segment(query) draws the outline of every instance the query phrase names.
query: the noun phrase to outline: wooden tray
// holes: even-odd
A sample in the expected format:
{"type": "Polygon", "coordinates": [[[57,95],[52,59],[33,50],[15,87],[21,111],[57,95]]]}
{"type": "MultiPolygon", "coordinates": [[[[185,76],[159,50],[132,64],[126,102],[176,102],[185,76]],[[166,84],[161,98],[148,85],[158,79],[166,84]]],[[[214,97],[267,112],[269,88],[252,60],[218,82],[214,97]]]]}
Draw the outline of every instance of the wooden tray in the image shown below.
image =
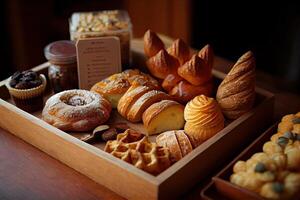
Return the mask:
{"type": "MultiPolygon", "coordinates": [[[[256,87],[257,96],[255,105],[253,109],[239,118],[233,121],[228,121],[225,128],[217,134],[195,149],[189,154],[179,161],[157,176],[153,176],[103,151],[103,144],[90,145],[77,139],[77,134],[69,134],[58,129],[48,124],[39,118],[40,112],[30,114],[18,108],[12,104],[7,90],[5,86],[5,80],[0,83],[0,117],[1,115],[0,126],[3,128],[72,168],[87,176],[97,182],[105,186],[124,197],[132,199],[163,199],[177,197],[185,192],[202,179],[206,178],[210,172],[225,163],[227,158],[246,144],[256,138],[263,128],[267,127],[272,122],[274,98],[273,94],[256,87]]],[[[213,70],[216,86],[224,78],[225,74],[215,70],[213,70]]],[[[48,62],[34,68],[33,70],[47,75],[48,62]]],[[[114,112],[116,117],[111,123],[121,120],[125,121],[114,112]]],[[[142,129],[142,124],[129,124],[129,126],[134,126],[142,129]]]]}
{"type": "MultiPolygon", "coordinates": [[[[269,141],[272,135],[276,133],[278,124],[276,123],[268,129],[259,137],[231,162],[222,170],[215,176],[213,177],[211,182],[201,191],[201,197],[206,200],[211,200],[215,199],[222,200],[236,200],[245,199],[262,200],[266,199],[257,194],[244,188],[237,186],[229,182],[230,175],[232,174],[232,170],[235,163],[239,160],[246,160],[250,158],[253,154],[258,152],[262,152],[262,148],[265,142],[269,141]]],[[[299,193],[295,195],[292,199],[297,200],[295,199],[300,199],[300,190],[299,193]]]]}

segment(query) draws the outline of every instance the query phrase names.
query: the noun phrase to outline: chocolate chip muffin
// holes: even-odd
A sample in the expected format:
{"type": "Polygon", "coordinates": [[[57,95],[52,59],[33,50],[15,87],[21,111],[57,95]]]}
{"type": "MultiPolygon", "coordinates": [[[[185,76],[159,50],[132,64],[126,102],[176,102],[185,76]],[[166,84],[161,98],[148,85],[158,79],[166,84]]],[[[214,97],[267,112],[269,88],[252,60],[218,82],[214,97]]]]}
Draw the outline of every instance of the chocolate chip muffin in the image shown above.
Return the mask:
{"type": "Polygon", "coordinates": [[[28,112],[33,112],[43,108],[43,93],[46,87],[46,79],[44,75],[39,75],[35,72],[30,70],[27,71],[19,72],[19,71],[14,73],[8,80],[6,84],[6,85],[13,100],[17,107],[18,107],[28,112]]]}

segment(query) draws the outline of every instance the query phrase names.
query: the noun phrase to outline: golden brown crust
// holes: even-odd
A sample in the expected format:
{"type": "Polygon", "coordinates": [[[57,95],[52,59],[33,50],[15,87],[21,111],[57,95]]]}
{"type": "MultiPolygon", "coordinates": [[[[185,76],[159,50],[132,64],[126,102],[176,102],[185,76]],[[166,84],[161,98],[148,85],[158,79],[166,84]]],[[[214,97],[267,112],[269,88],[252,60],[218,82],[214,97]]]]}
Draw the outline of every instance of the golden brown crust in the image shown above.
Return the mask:
{"type": "Polygon", "coordinates": [[[156,78],[163,79],[169,74],[176,73],[177,69],[179,66],[179,61],[175,58],[172,56],[168,54],[166,50],[162,49],[154,56],[148,59],[146,63],[148,68],[148,69],[152,75],[156,77],[156,78]]]}
{"type": "Polygon", "coordinates": [[[128,113],[132,105],[144,94],[151,90],[153,90],[152,89],[146,86],[131,86],[128,90],[120,99],[117,107],[119,114],[125,118],[127,117],[127,113],[128,113]]]}
{"type": "Polygon", "coordinates": [[[178,75],[180,76],[192,84],[198,86],[196,85],[200,85],[206,82],[211,79],[212,75],[211,74],[211,69],[209,69],[205,61],[196,55],[193,55],[192,58],[183,65],[178,68],[178,75]]]}
{"type": "Polygon", "coordinates": [[[177,84],[184,79],[181,77],[176,73],[177,74],[168,74],[162,83],[162,85],[163,89],[169,92],[173,89],[176,85],[177,84]]]}
{"type": "Polygon", "coordinates": [[[150,30],[147,30],[144,35],[144,51],[146,56],[151,57],[156,55],[160,50],[164,49],[164,45],[160,38],[154,32],[150,30]]]}
{"type": "Polygon", "coordinates": [[[183,157],[189,153],[193,150],[192,144],[191,144],[190,140],[184,131],[185,130],[177,130],[175,131],[176,137],[177,139],[181,150],[182,156],[183,157]]]}
{"type": "Polygon", "coordinates": [[[213,66],[214,55],[212,47],[208,44],[202,48],[198,53],[198,57],[202,58],[206,63],[207,67],[207,68],[211,70],[213,66]]]}
{"type": "Polygon", "coordinates": [[[218,88],[216,97],[218,102],[221,107],[223,112],[227,118],[231,119],[235,119],[247,112],[251,109],[254,103],[255,97],[255,59],[251,51],[249,51],[242,56],[238,60],[222,82],[218,88]]]}
{"type": "Polygon", "coordinates": [[[170,159],[172,162],[176,162],[182,158],[183,157],[180,146],[179,144],[174,130],[170,131],[167,131],[163,133],[162,133],[156,137],[156,142],[159,146],[166,147],[169,149],[170,155],[170,159]]]}
{"type": "Polygon", "coordinates": [[[206,96],[211,96],[213,85],[212,80],[210,80],[206,83],[202,85],[198,86],[195,86],[191,84],[184,80],[182,81],[180,81],[168,94],[175,98],[175,100],[181,102],[181,103],[185,103],[189,101],[194,98],[194,97],[202,94],[206,96]]]}
{"type": "Polygon", "coordinates": [[[167,50],[168,53],[172,56],[178,59],[180,64],[181,65],[182,65],[187,61],[190,59],[190,50],[186,43],[182,40],[180,39],[176,39],[172,44],[167,50]]]}
{"type": "Polygon", "coordinates": [[[142,116],[144,112],[147,108],[153,104],[162,100],[171,99],[171,97],[165,93],[157,90],[152,90],[145,93],[131,106],[131,107],[127,114],[127,119],[132,122],[138,122],[142,120],[142,116]]]}
{"type": "Polygon", "coordinates": [[[112,108],[109,102],[99,94],[85,90],[78,90],[69,90],[58,93],[52,96],[48,99],[42,112],[42,119],[48,123],[62,130],[67,131],[89,131],[108,120],[112,108]]]}
{"type": "Polygon", "coordinates": [[[211,137],[224,128],[224,119],[221,110],[216,102],[213,98],[209,98],[203,95],[201,95],[196,97],[187,104],[184,111],[184,116],[186,123],[184,129],[194,147],[196,147],[211,137]]]}

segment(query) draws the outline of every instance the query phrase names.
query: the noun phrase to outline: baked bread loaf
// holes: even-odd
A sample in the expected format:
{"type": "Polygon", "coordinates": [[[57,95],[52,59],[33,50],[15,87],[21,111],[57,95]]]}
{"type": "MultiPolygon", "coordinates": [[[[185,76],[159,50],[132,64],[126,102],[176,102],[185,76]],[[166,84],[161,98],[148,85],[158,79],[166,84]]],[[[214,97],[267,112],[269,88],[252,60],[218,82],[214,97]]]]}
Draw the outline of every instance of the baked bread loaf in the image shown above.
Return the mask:
{"type": "MultiPolygon", "coordinates": [[[[176,97],[176,99],[180,99],[180,103],[186,103],[193,98],[198,95],[204,94],[210,96],[212,92],[212,68],[214,55],[211,46],[207,45],[200,50],[198,54],[191,57],[190,48],[180,39],[176,39],[172,44],[167,50],[161,49],[162,45],[157,45],[156,49],[160,49],[160,51],[148,59],[146,63],[149,70],[152,75],[159,79],[163,79],[162,86],[170,95],[176,97]]],[[[145,55],[149,55],[148,50],[149,46],[148,42],[144,42],[145,55]]]]}
{"type": "Polygon", "coordinates": [[[156,137],[156,143],[160,146],[162,146],[168,148],[170,153],[170,158],[172,162],[175,162],[179,160],[193,150],[191,143],[189,139],[183,130],[174,130],[170,131],[167,131],[163,133],[162,133],[156,137]]]}
{"type": "Polygon", "coordinates": [[[184,103],[188,102],[194,98],[194,97],[202,94],[206,96],[210,96],[213,88],[213,84],[212,81],[208,81],[208,82],[202,85],[198,86],[193,85],[184,80],[182,81],[180,81],[169,93],[169,95],[173,97],[175,100],[184,104],[184,103]]]}
{"type": "Polygon", "coordinates": [[[164,45],[160,38],[158,37],[156,33],[150,30],[147,30],[144,35],[144,51],[146,56],[149,57],[155,56],[160,50],[164,49],[164,45]]]}
{"type": "Polygon", "coordinates": [[[176,74],[179,66],[179,62],[177,59],[170,55],[168,53],[166,50],[162,49],[154,56],[148,59],[146,63],[148,69],[153,76],[159,79],[163,79],[169,74],[176,74]]]}
{"type": "Polygon", "coordinates": [[[158,102],[162,100],[170,100],[171,98],[170,96],[163,92],[156,90],[152,90],[145,93],[131,106],[131,107],[128,112],[126,117],[129,121],[133,122],[137,122],[142,121],[142,116],[145,110],[153,104],[158,102]]]}
{"type": "Polygon", "coordinates": [[[157,89],[160,89],[160,86],[158,82],[153,78],[149,75],[141,72],[137,69],[130,69],[120,73],[111,75],[111,76],[95,84],[91,89],[91,91],[93,91],[97,93],[102,95],[105,98],[111,103],[113,108],[117,108],[118,103],[120,99],[124,94],[130,87],[131,85],[140,86],[146,86],[157,89]]]}
{"type": "Polygon", "coordinates": [[[52,96],[48,99],[42,112],[42,119],[48,123],[64,131],[89,131],[93,129],[97,126],[107,121],[110,115],[111,109],[111,104],[104,98],[100,95],[96,93],[85,90],[78,90],[69,90],[58,93],[52,96]]]}
{"type": "Polygon", "coordinates": [[[170,55],[174,57],[179,61],[180,65],[182,65],[190,59],[190,50],[188,46],[183,40],[179,39],[176,39],[172,44],[167,50],[167,51],[170,55]]]}
{"type": "Polygon", "coordinates": [[[236,119],[251,109],[254,103],[255,97],[255,59],[251,51],[249,51],[242,56],[238,60],[222,82],[218,88],[216,97],[219,104],[225,116],[230,119],[236,119]]]}
{"type": "Polygon", "coordinates": [[[185,122],[183,116],[184,106],[183,106],[175,101],[169,100],[163,100],[161,101],[153,104],[144,112],[142,117],[145,129],[147,130],[148,135],[152,135],[160,133],[165,131],[172,130],[178,130],[182,128],[183,128],[185,122]]]}
{"type": "Polygon", "coordinates": [[[187,104],[184,111],[184,117],[186,121],[184,128],[185,132],[189,137],[194,147],[196,147],[217,133],[224,128],[224,118],[220,109],[216,101],[212,98],[207,97],[202,95],[196,97],[187,104]]]}
{"type": "Polygon", "coordinates": [[[210,80],[212,78],[211,75],[211,69],[209,69],[205,61],[196,55],[193,55],[192,58],[183,65],[178,68],[178,75],[180,76],[186,80],[193,85],[198,86],[203,84],[210,80]]]}
{"type": "Polygon", "coordinates": [[[105,151],[120,159],[133,165],[136,167],[154,175],[156,175],[168,168],[171,164],[169,157],[169,153],[168,149],[163,147],[159,146],[155,143],[150,142],[147,137],[131,129],[127,129],[124,133],[118,134],[116,140],[110,141],[107,142],[104,151],[105,151]]]}

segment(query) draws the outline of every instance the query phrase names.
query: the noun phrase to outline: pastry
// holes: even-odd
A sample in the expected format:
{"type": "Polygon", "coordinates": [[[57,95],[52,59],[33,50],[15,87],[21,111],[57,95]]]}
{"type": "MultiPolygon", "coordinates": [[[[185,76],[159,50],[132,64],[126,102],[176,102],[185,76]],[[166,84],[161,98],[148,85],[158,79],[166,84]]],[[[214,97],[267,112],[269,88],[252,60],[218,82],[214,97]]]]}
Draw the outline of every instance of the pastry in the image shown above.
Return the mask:
{"type": "Polygon", "coordinates": [[[107,121],[110,115],[111,109],[111,104],[104,98],[100,95],[96,93],[85,90],[78,90],[69,90],[58,93],[52,96],[48,99],[42,112],[42,119],[48,123],[64,131],[88,131],[93,130],[97,126],[107,121]]]}
{"type": "Polygon", "coordinates": [[[165,131],[172,130],[178,130],[182,128],[183,128],[185,122],[184,121],[183,112],[185,107],[175,101],[169,100],[162,100],[162,101],[152,104],[144,113],[142,117],[143,122],[144,126],[147,131],[148,135],[152,135],[160,133],[165,131]]]}
{"type": "Polygon", "coordinates": [[[156,137],[156,143],[161,146],[166,147],[169,149],[170,154],[170,158],[172,162],[175,162],[179,160],[190,152],[191,152],[193,148],[189,139],[183,130],[174,130],[172,131],[167,131],[163,133],[162,133],[156,137]]]}
{"type": "Polygon", "coordinates": [[[255,97],[255,60],[253,54],[249,51],[242,56],[238,60],[222,82],[218,88],[216,97],[219,104],[225,116],[230,119],[236,119],[240,116],[249,111],[252,107],[254,103],[255,97]]]}
{"type": "Polygon", "coordinates": [[[156,90],[152,90],[145,93],[136,101],[134,103],[129,110],[125,118],[132,122],[137,122],[142,121],[142,116],[145,110],[153,104],[158,102],[162,100],[170,100],[171,98],[170,96],[163,92],[156,90]]]}
{"type": "Polygon", "coordinates": [[[134,103],[144,94],[151,90],[153,90],[152,89],[146,86],[136,86],[132,85],[127,91],[120,99],[117,107],[119,114],[125,118],[127,118],[127,114],[131,108],[134,103]]]}
{"type": "Polygon", "coordinates": [[[95,84],[90,90],[100,94],[105,98],[111,103],[113,108],[117,108],[118,103],[120,99],[130,87],[131,85],[140,86],[138,85],[143,85],[157,89],[160,89],[160,86],[158,82],[153,78],[149,75],[141,72],[137,69],[129,69],[131,70],[126,70],[122,73],[114,74],[107,78],[95,84]]]}
{"type": "Polygon", "coordinates": [[[211,70],[213,66],[214,56],[213,50],[211,46],[208,44],[202,48],[198,53],[198,57],[199,57],[204,60],[207,66],[208,67],[206,68],[211,70]]]}
{"type": "Polygon", "coordinates": [[[160,38],[157,35],[157,34],[150,30],[147,30],[144,35],[144,51],[146,56],[149,57],[155,56],[160,50],[164,49],[164,45],[160,38]]]}
{"type": "Polygon", "coordinates": [[[296,113],[298,114],[293,114],[285,115],[282,119],[278,126],[278,133],[279,133],[283,134],[287,132],[291,132],[300,134],[300,112],[296,113]]]}
{"type": "Polygon", "coordinates": [[[217,133],[224,128],[224,118],[220,109],[216,101],[212,98],[207,97],[202,95],[196,97],[187,104],[184,111],[184,117],[186,121],[184,128],[185,132],[189,137],[194,147],[196,147],[217,133]]]}
{"type": "Polygon", "coordinates": [[[212,81],[208,81],[208,82],[202,85],[198,86],[193,85],[184,80],[181,80],[175,87],[174,86],[170,92],[169,90],[169,95],[173,97],[177,101],[183,103],[189,102],[191,100],[196,96],[200,95],[211,96],[212,91],[213,87],[213,83],[212,81]]]}
{"type": "Polygon", "coordinates": [[[169,92],[175,87],[176,87],[179,82],[183,80],[183,78],[176,73],[174,74],[168,74],[165,78],[162,83],[162,86],[165,91],[169,92]]]}
{"type": "Polygon", "coordinates": [[[156,143],[149,142],[148,138],[133,130],[129,129],[124,132],[124,133],[117,135],[117,139],[112,141],[107,141],[104,151],[105,151],[120,159],[125,161],[135,166],[136,167],[154,175],[156,175],[168,168],[171,164],[169,157],[169,153],[168,149],[157,145],[156,143]]]}
{"type": "Polygon", "coordinates": [[[187,61],[190,59],[190,50],[186,43],[182,40],[180,39],[176,39],[172,44],[167,50],[167,52],[172,56],[179,60],[180,65],[182,65],[187,61]]]}
{"type": "Polygon", "coordinates": [[[196,86],[202,85],[203,84],[210,80],[212,77],[211,73],[211,69],[209,69],[205,61],[196,55],[193,55],[192,58],[183,65],[178,68],[178,75],[185,79],[186,80],[190,83],[196,86]]]}
{"type": "Polygon", "coordinates": [[[177,73],[177,69],[179,66],[179,62],[177,59],[170,55],[168,53],[166,50],[162,49],[154,56],[149,58],[146,63],[148,69],[153,76],[160,79],[164,79],[168,74],[175,74],[177,73]]]}
{"type": "Polygon", "coordinates": [[[38,75],[37,73],[30,70],[27,71],[19,72],[14,73],[8,80],[6,83],[6,86],[16,106],[27,112],[33,112],[43,108],[43,94],[47,84],[46,77],[42,74],[38,75]]]}

